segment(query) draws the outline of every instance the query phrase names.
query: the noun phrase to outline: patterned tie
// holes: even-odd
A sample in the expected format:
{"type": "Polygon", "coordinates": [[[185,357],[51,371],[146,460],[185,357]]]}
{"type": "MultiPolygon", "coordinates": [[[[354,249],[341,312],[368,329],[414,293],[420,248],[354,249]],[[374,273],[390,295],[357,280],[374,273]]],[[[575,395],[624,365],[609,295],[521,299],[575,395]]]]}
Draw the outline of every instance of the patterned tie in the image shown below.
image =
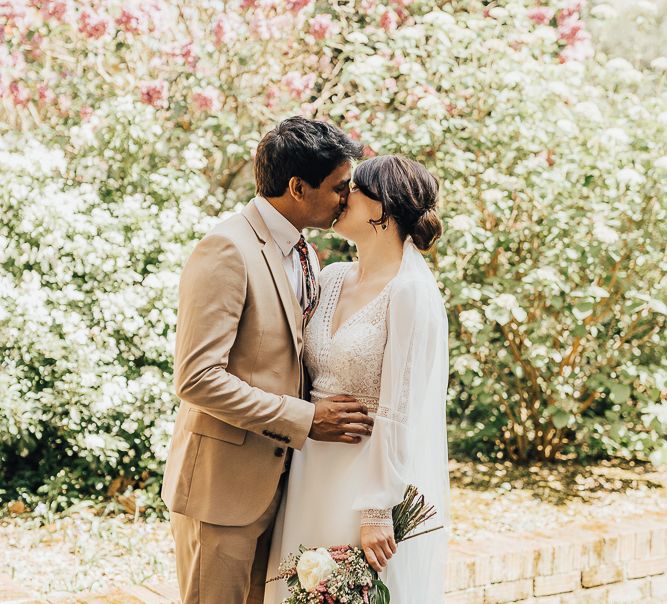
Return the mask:
{"type": "Polygon", "coordinates": [[[308,319],[316,306],[317,296],[317,286],[309,257],[308,248],[304,236],[302,235],[294,247],[298,252],[305,283],[305,307],[303,310],[304,319],[308,319]]]}

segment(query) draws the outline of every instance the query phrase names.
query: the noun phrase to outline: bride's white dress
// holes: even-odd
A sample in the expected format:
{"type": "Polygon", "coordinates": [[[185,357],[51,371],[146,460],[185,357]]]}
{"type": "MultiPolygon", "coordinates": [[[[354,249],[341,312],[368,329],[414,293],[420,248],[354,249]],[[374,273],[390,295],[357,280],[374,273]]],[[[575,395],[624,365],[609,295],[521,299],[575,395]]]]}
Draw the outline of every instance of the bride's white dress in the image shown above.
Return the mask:
{"type": "MultiPolygon", "coordinates": [[[[421,255],[408,238],[399,272],[377,296],[332,332],[332,321],[345,275],[353,263],[336,263],[325,268],[321,274],[321,301],[305,332],[304,360],[312,380],[311,400],[315,401],[336,394],[350,394],[366,405],[375,422],[372,435],[355,444],[321,442],[308,439],[302,449],[294,451],[289,479],[276,519],[266,579],[277,576],[279,563],[300,546],[315,547],[349,544],[359,546],[361,524],[392,524],[391,508],[402,500],[406,484],[415,484],[439,513],[420,530],[448,523],[448,483],[446,467],[445,397],[447,382],[447,320],[436,283],[421,255]]],[[[437,603],[444,602],[444,572],[447,530],[440,530],[398,544],[398,550],[380,576],[390,589],[392,604],[437,603]]],[[[266,585],[264,604],[278,604],[289,595],[285,581],[274,581],[266,585]]]]}

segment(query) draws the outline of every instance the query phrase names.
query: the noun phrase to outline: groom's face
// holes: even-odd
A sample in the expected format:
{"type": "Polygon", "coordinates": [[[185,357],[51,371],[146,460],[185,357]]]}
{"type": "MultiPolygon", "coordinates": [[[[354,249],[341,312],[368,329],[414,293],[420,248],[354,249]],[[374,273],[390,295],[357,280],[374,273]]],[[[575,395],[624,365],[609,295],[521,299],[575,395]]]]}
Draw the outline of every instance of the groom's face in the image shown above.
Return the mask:
{"type": "Polygon", "coordinates": [[[345,162],[332,171],[323,181],[317,189],[306,185],[307,191],[306,197],[308,214],[306,218],[307,226],[323,229],[329,229],[341,213],[347,202],[352,167],[350,162],[345,162]]]}

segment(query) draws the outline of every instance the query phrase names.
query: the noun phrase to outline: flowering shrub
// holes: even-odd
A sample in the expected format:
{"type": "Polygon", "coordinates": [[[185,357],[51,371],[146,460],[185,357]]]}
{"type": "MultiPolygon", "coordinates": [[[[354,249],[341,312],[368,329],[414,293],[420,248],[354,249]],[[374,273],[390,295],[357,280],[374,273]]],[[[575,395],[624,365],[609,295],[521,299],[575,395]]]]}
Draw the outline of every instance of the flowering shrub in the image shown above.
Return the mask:
{"type": "MultiPolygon", "coordinates": [[[[282,116],[298,113],[339,123],[373,153],[401,152],[423,162],[440,178],[446,233],[432,256],[450,315],[452,443],[460,451],[508,456],[515,459],[610,455],[665,461],[667,375],[664,328],[667,292],[664,257],[667,166],[667,100],[664,57],[637,66],[597,51],[583,19],[587,9],[582,1],[373,0],[334,5],[306,0],[262,0],[161,2],[35,0],[0,4],[0,112],[3,135],[0,151],[2,222],[0,229],[0,340],[4,366],[0,378],[0,480],[7,485],[6,498],[42,491],[64,506],[77,494],[139,487],[155,494],[176,403],[170,378],[178,273],[193,244],[221,215],[252,195],[251,162],[259,137],[282,116]]],[[[318,239],[323,257],[348,254],[346,244],[325,235],[318,239]]],[[[604,19],[604,10],[596,9],[591,19],[604,19]]]]}

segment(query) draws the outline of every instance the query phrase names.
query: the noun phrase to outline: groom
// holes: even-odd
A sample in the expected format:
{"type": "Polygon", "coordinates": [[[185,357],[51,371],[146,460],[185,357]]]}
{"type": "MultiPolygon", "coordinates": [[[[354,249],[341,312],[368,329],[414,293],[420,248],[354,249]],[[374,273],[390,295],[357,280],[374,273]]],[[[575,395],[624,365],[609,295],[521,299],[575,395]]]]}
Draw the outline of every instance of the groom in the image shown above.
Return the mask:
{"type": "Polygon", "coordinates": [[[329,228],[346,203],[351,175],[351,160],[361,158],[361,146],[331,124],[294,116],[282,122],[262,139],[257,150],[254,165],[257,195],[242,212],[218,224],[196,246],[181,274],[174,369],[176,393],[181,400],[165,471],[162,496],[169,509],[176,552],[177,574],[183,604],[261,604],[272,529],[293,448],[301,449],[307,439],[355,444],[370,432],[373,422],[364,406],[348,396],[334,396],[313,404],[304,399],[308,394],[303,364],[303,330],[318,303],[318,259],[300,232],[306,227],[329,228]]]}

